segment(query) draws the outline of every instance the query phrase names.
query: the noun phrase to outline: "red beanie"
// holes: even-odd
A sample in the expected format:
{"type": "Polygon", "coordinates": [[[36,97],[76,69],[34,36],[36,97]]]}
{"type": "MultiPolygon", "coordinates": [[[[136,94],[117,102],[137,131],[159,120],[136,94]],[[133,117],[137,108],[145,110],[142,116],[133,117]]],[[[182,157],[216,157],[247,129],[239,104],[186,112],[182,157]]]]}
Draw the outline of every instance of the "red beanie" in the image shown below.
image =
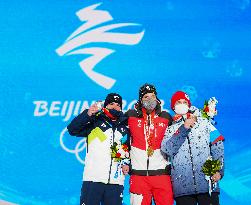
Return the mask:
{"type": "Polygon", "coordinates": [[[175,104],[178,100],[182,99],[186,100],[188,103],[188,104],[190,108],[191,104],[189,97],[185,92],[181,91],[176,91],[178,92],[174,93],[171,99],[171,107],[173,111],[174,109],[175,104]]]}

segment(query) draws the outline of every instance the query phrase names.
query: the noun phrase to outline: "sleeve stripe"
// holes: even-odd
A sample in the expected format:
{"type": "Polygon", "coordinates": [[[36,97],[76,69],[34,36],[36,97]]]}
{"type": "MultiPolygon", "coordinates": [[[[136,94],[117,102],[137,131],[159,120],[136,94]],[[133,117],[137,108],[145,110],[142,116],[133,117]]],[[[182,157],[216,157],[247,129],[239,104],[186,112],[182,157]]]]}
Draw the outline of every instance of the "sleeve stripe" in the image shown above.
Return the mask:
{"type": "Polygon", "coordinates": [[[221,135],[211,143],[213,144],[217,143],[219,141],[224,141],[224,137],[221,135]]]}

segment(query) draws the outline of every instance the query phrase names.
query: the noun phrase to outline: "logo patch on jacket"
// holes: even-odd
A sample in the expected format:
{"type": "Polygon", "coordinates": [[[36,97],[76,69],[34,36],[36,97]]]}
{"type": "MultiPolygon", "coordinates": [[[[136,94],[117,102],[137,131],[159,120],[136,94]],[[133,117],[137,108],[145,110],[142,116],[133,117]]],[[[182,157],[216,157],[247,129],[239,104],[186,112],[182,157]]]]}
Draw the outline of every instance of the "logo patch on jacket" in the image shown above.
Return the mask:
{"type": "Polygon", "coordinates": [[[180,132],[179,128],[175,133],[175,135],[178,135],[180,132]]]}
{"type": "Polygon", "coordinates": [[[141,127],[142,125],[142,120],[138,120],[138,127],[141,127]]]}
{"type": "Polygon", "coordinates": [[[159,123],[159,127],[164,127],[165,125],[165,123],[159,123]]]}
{"type": "Polygon", "coordinates": [[[121,128],[121,131],[122,133],[126,131],[125,130],[124,128],[121,128]]]}

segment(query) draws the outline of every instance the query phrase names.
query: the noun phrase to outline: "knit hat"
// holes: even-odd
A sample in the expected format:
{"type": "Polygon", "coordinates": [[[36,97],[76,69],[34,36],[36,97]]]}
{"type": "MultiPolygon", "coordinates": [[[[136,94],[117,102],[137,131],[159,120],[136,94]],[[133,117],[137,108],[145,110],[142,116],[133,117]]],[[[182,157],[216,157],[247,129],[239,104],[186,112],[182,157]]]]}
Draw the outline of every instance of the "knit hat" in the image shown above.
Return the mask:
{"type": "Polygon", "coordinates": [[[178,92],[174,93],[171,99],[171,109],[174,110],[175,103],[179,100],[182,99],[186,100],[188,103],[188,104],[190,108],[191,104],[189,97],[185,92],[181,91],[176,91],[178,92]]]}
{"type": "Polygon", "coordinates": [[[140,87],[139,92],[139,101],[141,101],[144,95],[148,93],[154,93],[156,96],[157,94],[155,86],[147,83],[146,83],[140,87]]]}
{"type": "Polygon", "coordinates": [[[119,94],[115,93],[109,93],[106,98],[104,103],[104,107],[105,107],[109,104],[113,102],[118,103],[121,108],[122,108],[122,98],[119,94]]]}

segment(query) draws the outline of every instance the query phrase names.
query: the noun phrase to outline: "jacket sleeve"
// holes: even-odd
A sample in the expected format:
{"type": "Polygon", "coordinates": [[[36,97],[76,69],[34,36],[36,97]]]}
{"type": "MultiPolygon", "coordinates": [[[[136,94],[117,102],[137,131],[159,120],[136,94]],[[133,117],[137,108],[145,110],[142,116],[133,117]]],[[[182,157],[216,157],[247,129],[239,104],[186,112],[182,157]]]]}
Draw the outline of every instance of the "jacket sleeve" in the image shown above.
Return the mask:
{"type": "Polygon", "coordinates": [[[213,160],[219,160],[221,163],[221,168],[220,173],[223,178],[224,174],[224,138],[219,132],[212,124],[211,126],[210,137],[211,155],[213,160]]]}
{"type": "Polygon", "coordinates": [[[161,145],[161,150],[168,155],[172,157],[176,154],[181,146],[184,142],[190,131],[190,129],[186,129],[182,123],[178,123],[173,125],[172,125],[166,129],[165,135],[161,145]]]}
{"type": "Polygon", "coordinates": [[[69,134],[73,136],[77,136],[86,137],[88,133],[88,131],[93,125],[94,120],[95,122],[95,116],[90,116],[87,114],[88,110],[84,110],[83,112],[73,119],[69,125],[67,127],[69,134]]]}

